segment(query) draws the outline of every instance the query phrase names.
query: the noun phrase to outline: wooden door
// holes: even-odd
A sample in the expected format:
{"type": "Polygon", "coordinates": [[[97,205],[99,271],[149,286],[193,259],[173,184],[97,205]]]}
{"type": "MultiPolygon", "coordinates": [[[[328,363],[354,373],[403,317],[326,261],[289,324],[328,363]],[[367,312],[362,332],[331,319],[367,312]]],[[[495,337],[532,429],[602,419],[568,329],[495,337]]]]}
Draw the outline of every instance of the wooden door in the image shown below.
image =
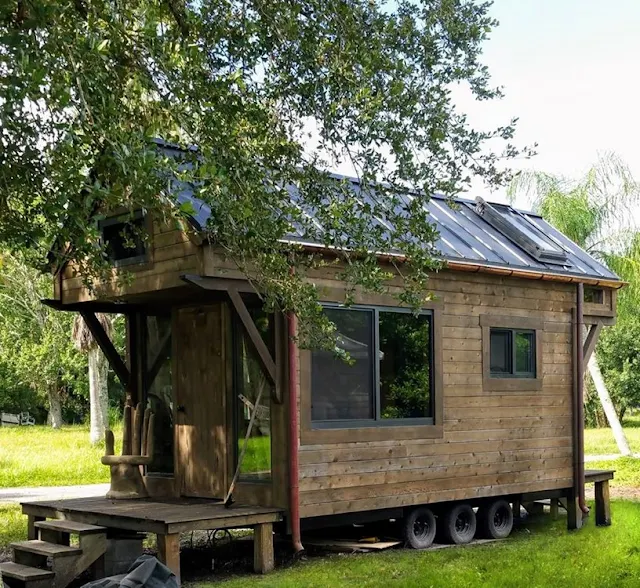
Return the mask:
{"type": "Polygon", "coordinates": [[[185,496],[224,498],[226,486],[227,459],[226,442],[226,393],[224,333],[225,315],[223,302],[210,305],[177,309],[174,319],[176,368],[177,430],[178,457],[180,476],[181,494],[185,496]]]}

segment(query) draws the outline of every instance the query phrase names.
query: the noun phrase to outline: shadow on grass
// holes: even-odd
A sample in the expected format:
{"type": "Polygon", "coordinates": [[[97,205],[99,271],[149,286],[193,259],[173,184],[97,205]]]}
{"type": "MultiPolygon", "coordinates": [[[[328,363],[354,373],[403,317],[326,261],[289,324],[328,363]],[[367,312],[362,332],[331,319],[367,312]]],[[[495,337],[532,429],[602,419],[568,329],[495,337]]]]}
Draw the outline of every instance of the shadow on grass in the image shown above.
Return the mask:
{"type": "MultiPolygon", "coordinates": [[[[313,556],[286,569],[281,567],[268,576],[259,578],[245,574],[223,581],[224,588],[240,588],[250,584],[261,587],[286,588],[335,586],[392,588],[397,587],[419,588],[425,586],[440,588],[486,587],[497,588],[534,588],[591,586],[636,588],[640,583],[640,503],[616,501],[612,503],[613,527],[596,528],[592,516],[581,531],[568,532],[564,515],[554,522],[548,514],[523,521],[509,539],[488,544],[422,551],[396,549],[376,554],[331,555],[313,556]]],[[[205,580],[186,582],[189,588],[212,588],[225,578],[214,572],[205,580]]]]}

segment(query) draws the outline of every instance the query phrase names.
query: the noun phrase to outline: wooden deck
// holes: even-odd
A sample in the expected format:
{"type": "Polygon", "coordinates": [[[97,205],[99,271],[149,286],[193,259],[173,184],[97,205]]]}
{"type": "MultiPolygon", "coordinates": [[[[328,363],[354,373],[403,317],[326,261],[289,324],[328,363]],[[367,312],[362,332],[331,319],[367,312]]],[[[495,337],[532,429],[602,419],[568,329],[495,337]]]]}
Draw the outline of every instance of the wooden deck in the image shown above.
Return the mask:
{"type": "Polygon", "coordinates": [[[182,498],[173,500],[146,499],[130,500],[111,500],[101,497],[28,502],[22,503],[23,514],[50,518],[63,518],[90,524],[134,531],[161,534],[168,534],[201,530],[247,527],[262,523],[272,523],[282,520],[282,511],[278,509],[238,505],[227,508],[220,502],[211,500],[182,498]]]}
{"type": "Polygon", "coordinates": [[[192,498],[164,499],[112,500],[102,497],[26,502],[22,502],[22,512],[28,516],[28,539],[35,539],[37,532],[35,522],[47,519],[63,519],[115,529],[157,534],[158,543],[158,557],[180,577],[179,544],[180,533],[201,530],[240,528],[250,527],[254,529],[254,570],[262,574],[273,569],[273,551],[272,524],[283,519],[283,510],[257,506],[233,505],[227,509],[220,501],[192,498]]]}

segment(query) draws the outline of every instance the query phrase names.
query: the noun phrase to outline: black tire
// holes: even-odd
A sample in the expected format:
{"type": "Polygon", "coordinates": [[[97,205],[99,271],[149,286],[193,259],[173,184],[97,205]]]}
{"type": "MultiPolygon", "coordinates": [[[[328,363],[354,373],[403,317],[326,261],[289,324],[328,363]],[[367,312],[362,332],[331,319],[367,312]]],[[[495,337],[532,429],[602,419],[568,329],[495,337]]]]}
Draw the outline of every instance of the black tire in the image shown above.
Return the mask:
{"type": "Polygon", "coordinates": [[[506,500],[502,499],[497,499],[478,509],[478,522],[479,532],[483,538],[492,539],[502,539],[508,537],[512,530],[514,520],[512,508],[506,500]]]}
{"type": "Polygon", "coordinates": [[[454,505],[446,511],[441,521],[443,538],[447,543],[460,544],[466,544],[473,540],[476,530],[476,515],[470,505],[462,503],[454,505]]]}
{"type": "Polygon", "coordinates": [[[402,523],[403,537],[406,544],[414,549],[426,549],[433,543],[436,533],[436,520],[434,515],[430,509],[426,507],[416,507],[411,510],[403,519],[402,523]]]}

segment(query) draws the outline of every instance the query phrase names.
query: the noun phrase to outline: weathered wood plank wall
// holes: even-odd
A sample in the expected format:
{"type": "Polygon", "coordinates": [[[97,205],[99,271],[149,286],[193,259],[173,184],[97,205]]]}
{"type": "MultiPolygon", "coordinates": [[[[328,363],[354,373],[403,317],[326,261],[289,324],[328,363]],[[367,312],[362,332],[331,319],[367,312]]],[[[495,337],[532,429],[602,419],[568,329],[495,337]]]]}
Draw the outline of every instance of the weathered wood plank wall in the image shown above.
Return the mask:
{"type": "Polygon", "coordinates": [[[135,264],[112,270],[112,278],[97,284],[93,290],[87,289],[76,267],[69,265],[65,268],[62,278],[62,299],[65,304],[97,299],[107,299],[133,295],[176,287],[183,286],[180,275],[186,273],[199,273],[202,266],[202,249],[192,242],[184,231],[174,225],[154,222],[149,244],[150,252],[148,262],[141,264],[135,264]],[[128,272],[132,277],[131,281],[123,283],[117,276],[128,272]]]}
{"type": "MultiPolygon", "coordinates": [[[[571,310],[575,303],[575,286],[563,283],[534,281],[483,274],[472,274],[444,271],[433,278],[431,285],[441,305],[441,341],[443,382],[443,433],[441,438],[400,440],[394,437],[394,427],[386,427],[386,440],[360,441],[358,429],[353,431],[352,442],[333,443],[330,438],[332,430],[326,431],[328,442],[315,442],[325,431],[313,431],[314,444],[305,444],[305,431],[301,434],[300,465],[301,516],[309,517],[409,505],[570,487],[572,483],[572,425],[571,420],[572,360],[571,310]],[[496,391],[483,388],[482,330],[479,317],[486,314],[499,316],[534,317],[545,320],[542,335],[543,390],[496,391]]],[[[310,276],[326,300],[339,300],[342,286],[325,270],[310,276]]],[[[394,299],[386,295],[363,295],[357,302],[395,305],[394,299]]]]}

